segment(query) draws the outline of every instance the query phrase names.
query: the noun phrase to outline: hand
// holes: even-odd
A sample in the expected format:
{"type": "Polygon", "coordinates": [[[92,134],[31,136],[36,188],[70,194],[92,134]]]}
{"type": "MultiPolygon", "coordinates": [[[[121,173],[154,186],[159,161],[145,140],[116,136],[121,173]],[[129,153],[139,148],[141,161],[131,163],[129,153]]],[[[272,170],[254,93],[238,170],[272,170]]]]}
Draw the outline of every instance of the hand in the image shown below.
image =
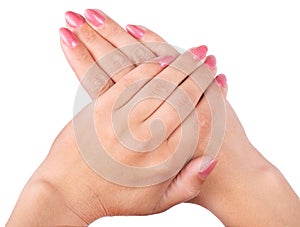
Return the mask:
{"type": "MultiPolygon", "coordinates": [[[[185,190],[181,175],[174,179],[174,175],[179,172],[185,163],[184,159],[171,168],[161,168],[159,172],[152,172],[142,185],[148,187],[133,188],[128,184],[134,181],[125,182],[125,186],[115,184],[100,177],[86,163],[90,161],[84,155],[94,151],[85,145],[92,146],[95,141],[91,134],[90,124],[96,123],[97,138],[114,158],[129,165],[140,166],[149,166],[160,162],[164,155],[168,157],[175,149],[181,133],[181,129],[191,116],[197,103],[206,87],[202,90],[196,86],[192,79],[204,78],[209,91],[216,83],[209,84],[213,81],[214,67],[207,62],[199,67],[199,59],[195,58],[192,51],[187,51],[172,63],[173,67],[164,68],[168,63],[164,57],[140,65],[122,76],[116,84],[94,102],[80,112],[73,121],[68,124],[56,139],[47,158],[28,183],[23,192],[12,216],[8,224],[13,225],[19,222],[25,223],[31,226],[48,224],[53,225],[65,224],[74,225],[85,225],[102,216],[109,215],[149,214],[163,211],[173,205],[191,198],[191,193],[185,190]],[[157,148],[150,154],[133,154],[130,150],[120,146],[119,141],[114,135],[110,123],[111,114],[119,113],[124,110],[143,92],[147,94],[162,95],[163,100],[150,100],[146,103],[141,103],[130,116],[137,116],[130,119],[131,130],[134,135],[139,135],[142,141],[150,137],[147,125],[153,119],[159,118],[166,123],[166,136],[157,148]],[[178,104],[178,94],[180,95],[180,88],[185,91],[188,97],[180,96],[180,104],[185,104],[181,101],[193,101],[184,109],[180,119],[177,114],[167,103],[178,104]],[[123,97],[121,104],[118,100],[121,93],[137,81],[143,81],[138,86],[132,87],[131,92],[123,97]],[[165,93],[161,94],[156,89],[155,82],[163,80],[168,81],[167,86],[162,83],[165,87],[165,93]],[[149,182],[155,173],[162,178],[157,182],[149,182]],[[181,71],[174,67],[182,64],[190,66],[181,71]],[[29,213],[25,206],[30,201],[33,208],[29,213]],[[17,219],[18,215],[27,213],[27,219],[17,219]],[[169,180],[169,169],[176,170],[169,180]],[[187,79],[186,70],[191,72],[196,69],[187,79]],[[173,86],[168,87],[171,81],[173,86]],[[45,208],[42,204],[48,204],[45,208]],[[86,160],[82,159],[80,153],[86,160]],[[46,211],[41,213],[41,209],[46,211]]],[[[204,162],[201,158],[192,162],[186,167],[198,173],[181,172],[187,176],[197,180],[197,185],[201,181],[198,172],[203,176],[208,173],[207,169],[212,168],[216,161],[212,160],[204,162]]],[[[187,153],[187,161],[194,153],[187,153]]],[[[150,147],[154,144],[149,143],[144,145],[150,147]]],[[[120,125],[122,131],[127,129],[120,125]]],[[[144,175],[138,179],[143,181],[144,175]]],[[[156,131],[154,136],[160,132],[156,131]]],[[[202,100],[199,106],[203,104],[202,100]]]]}
{"type": "MultiPolygon", "coordinates": [[[[230,140],[227,138],[231,137],[231,133],[239,132],[239,130],[243,131],[239,125],[239,121],[236,125],[237,118],[231,108],[227,106],[230,113],[229,121],[228,125],[232,124],[231,130],[227,130],[225,140],[229,141],[228,144],[224,143],[222,150],[227,151],[227,155],[221,156],[219,160],[225,160],[221,163],[225,163],[222,168],[218,167],[222,164],[217,165],[216,171],[206,180],[206,183],[201,186],[201,191],[197,191],[202,182],[199,178],[195,178],[199,169],[195,168],[196,171],[185,171],[188,170],[193,170],[192,165],[197,162],[197,159],[189,164],[181,173],[177,178],[177,184],[181,180],[187,180],[185,186],[192,182],[192,187],[184,190],[184,192],[188,191],[192,194],[196,191],[199,195],[197,199],[193,200],[193,202],[204,205],[217,215],[225,223],[233,223],[228,225],[234,225],[234,223],[239,223],[238,225],[246,224],[251,225],[251,221],[257,224],[261,221],[265,220],[256,219],[252,219],[248,223],[249,219],[246,217],[251,217],[251,215],[242,212],[246,211],[250,211],[250,214],[254,211],[253,207],[245,206],[243,202],[244,193],[251,192],[249,195],[253,196],[257,195],[257,191],[268,188],[275,183],[278,189],[278,193],[282,194],[281,200],[285,198],[290,198],[283,204],[288,205],[294,204],[297,208],[297,203],[293,202],[295,197],[290,188],[285,185],[289,185],[286,182],[277,182],[279,178],[280,181],[283,179],[274,168],[255,151],[252,146],[249,146],[248,140],[242,140],[240,144],[244,143],[245,147],[232,147],[235,141],[230,144],[230,140]],[[249,155],[243,157],[252,157],[248,163],[247,168],[243,168],[240,174],[237,170],[241,165],[241,159],[245,152],[236,153],[240,150],[235,148],[241,148],[241,150],[249,150],[249,155]],[[246,184],[242,187],[236,187],[244,184],[251,178],[264,183],[255,188],[247,188],[253,181],[246,184]],[[226,150],[225,148],[232,148],[233,154],[237,154],[237,158],[234,156],[230,156],[230,149],[226,150]],[[232,166],[230,166],[229,160],[234,162],[232,166]],[[261,160],[257,165],[254,161],[261,160]],[[226,170],[230,170],[228,175],[226,175],[226,170]],[[253,173],[249,179],[249,172],[253,173]],[[230,209],[230,216],[226,215],[230,209]],[[234,126],[238,126],[236,131],[234,126]],[[227,176],[223,180],[221,177],[227,176]],[[236,179],[240,179],[239,183],[236,179]],[[266,168],[259,168],[264,167],[266,168]],[[230,190],[235,189],[237,190],[230,190]]],[[[280,214],[277,219],[273,219],[274,223],[282,223],[283,219],[281,218],[284,216],[292,223],[295,217],[294,213],[287,215],[282,215],[283,213],[280,214]]],[[[265,217],[266,212],[257,212],[261,215],[258,217],[265,217]]],[[[260,208],[270,207],[273,203],[268,203],[260,208]]],[[[282,209],[277,209],[277,213],[272,213],[273,217],[281,211],[285,211],[282,209]]],[[[177,198],[180,197],[180,190],[175,190],[175,195],[177,191],[177,198]]],[[[220,84],[226,85],[223,78],[220,84]]],[[[63,216],[67,212],[61,212],[63,216]]],[[[56,220],[59,220],[59,216],[56,216],[56,220]]],[[[261,200],[262,203],[267,200],[261,200]]],[[[69,210],[69,216],[72,217],[69,210]]],[[[53,204],[56,200],[52,200],[53,204]]],[[[242,132],[242,139],[244,134],[242,132]]],[[[270,196],[266,198],[273,198],[270,196]]],[[[261,205],[260,203],[255,205],[261,205]]]]}
{"type": "MultiPolygon", "coordinates": [[[[190,190],[198,190],[199,196],[195,199],[191,201],[206,207],[218,216],[222,220],[225,225],[261,225],[267,220],[272,219],[276,224],[280,223],[291,222],[297,218],[297,213],[300,209],[292,209],[297,212],[288,215],[283,211],[291,210],[286,207],[299,207],[298,198],[289,186],[280,173],[273,165],[263,158],[255,148],[250,143],[246,136],[242,126],[228,102],[226,105],[227,113],[227,124],[224,143],[221,149],[220,163],[214,172],[201,187],[191,187],[190,190]],[[271,193],[270,188],[277,188],[279,193],[285,196],[281,204],[285,204],[285,206],[277,207],[276,212],[269,212],[269,206],[275,207],[269,202],[273,198],[278,198],[277,193],[271,193]],[[245,203],[244,195],[249,195],[251,202],[245,203]],[[255,199],[258,194],[263,194],[263,199],[259,200],[255,199]],[[256,219],[251,218],[255,215],[256,219]]],[[[129,26],[128,29],[130,33],[154,53],[160,53],[161,49],[166,50],[163,54],[173,53],[169,45],[161,38],[147,29],[139,26],[129,26]],[[154,49],[155,45],[148,45],[148,43],[157,43],[164,44],[162,48],[154,49]]],[[[105,20],[109,21],[108,24],[113,25],[111,30],[117,31],[118,36],[109,37],[114,33],[104,32],[110,26],[104,27],[96,28],[97,32],[108,40],[113,40],[114,44],[118,44],[115,38],[119,40],[132,40],[127,34],[114,23],[112,23],[108,17],[104,15],[105,20]]],[[[84,36],[84,32],[79,28],[72,28],[73,32],[80,37],[84,36]]],[[[226,80],[222,76],[217,78],[221,85],[227,90],[226,80]]],[[[66,54],[71,58],[77,55],[70,54],[66,54]]],[[[86,45],[93,49],[89,44],[86,45]]]]}

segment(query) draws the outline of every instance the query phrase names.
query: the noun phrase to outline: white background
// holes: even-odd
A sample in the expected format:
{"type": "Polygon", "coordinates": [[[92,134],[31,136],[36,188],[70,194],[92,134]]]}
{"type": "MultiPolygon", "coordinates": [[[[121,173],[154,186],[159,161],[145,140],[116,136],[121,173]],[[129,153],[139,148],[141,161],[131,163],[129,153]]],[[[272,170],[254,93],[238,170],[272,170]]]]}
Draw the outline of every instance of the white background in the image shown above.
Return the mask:
{"type": "MultiPolygon", "coordinates": [[[[0,122],[0,142],[1,146],[0,161],[0,225],[4,226],[25,183],[45,157],[56,135],[71,118],[74,98],[78,84],[60,49],[58,31],[59,27],[64,26],[64,11],[71,10],[81,13],[87,8],[100,8],[124,26],[128,23],[144,25],[157,32],[173,45],[185,48],[206,44],[209,48],[209,52],[217,57],[218,71],[227,74],[229,86],[228,98],[239,116],[251,141],[266,157],[282,171],[296,192],[300,195],[299,135],[300,123],[300,115],[299,100],[300,96],[299,81],[300,41],[299,25],[300,17],[298,1],[181,1],[130,1],[103,1],[99,0],[89,1],[63,1],[11,0],[0,2],[0,78],[0,101],[1,105],[0,122]]],[[[199,226],[223,226],[210,213],[199,207],[188,204],[181,204],[162,214],[144,217],[116,217],[99,220],[90,226],[157,226],[186,225],[187,219],[199,226]]]]}

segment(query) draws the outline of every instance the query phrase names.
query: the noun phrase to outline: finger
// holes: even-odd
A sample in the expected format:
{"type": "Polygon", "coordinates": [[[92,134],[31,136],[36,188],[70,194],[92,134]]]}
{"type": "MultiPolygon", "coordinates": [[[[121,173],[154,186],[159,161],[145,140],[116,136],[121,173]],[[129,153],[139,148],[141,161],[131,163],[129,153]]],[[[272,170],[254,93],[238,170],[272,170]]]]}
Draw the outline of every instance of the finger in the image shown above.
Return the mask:
{"type": "Polygon", "coordinates": [[[225,75],[224,74],[220,74],[216,76],[215,80],[217,84],[218,84],[221,89],[222,87],[222,91],[224,95],[224,97],[226,97],[228,92],[228,88],[227,79],[225,75]]]}
{"type": "Polygon", "coordinates": [[[182,83],[166,100],[147,120],[146,123],[150,123],[155,119],[160,119],[165,124],[166,128],[167,137],[185,120],[194,109],[197,104],[205,91],[213,81],[214,75],[213,71],[204,64],[203,64],[184,81],[182,83]]]}
{"type": "MultiPolygon", "coordinates": [[[[116,109],[120,109],[132,99],[134,95],[140,91],[144,86],[149,81],[154,77],[166,67],[174,60],[174,56],[163,56],[165,57],[160,57],[152,59],[151,61],[147,61],[141,64],[128,73],[117,83],[107,93],[107,97],[110,97],[110,102],[114,103],[116,109]]],[[[123,121],[127,123],[127,120],[123,121]]]]}
{"type": "Polygon", "coordinates": [[[202,157],[196,158],[189,162],[181,171],[171,183],[168,188],[158,206],[156,211],[162,211],[167,209],[177,204],[188,201],[194,198],[199,195],[203,182],[206,178],[213,170],[217,163],[217,159],[214,159],[208,156],[204,156],[202,157]]]}
{"type": "Polygon", "coordinates": [[[93,58],[82,42],[68,29],[62,27],[59,31],[61,39],[61,46],[64,53],[69,63],[76,75],[79,80],[88,93],[93,99],[97,97],[101,92],[103,92],[111,86],[112,82],[109,77],[95,62],[93,58]]]}
{"type": "Polygon", "coordinates": [[[129,34],[130,34],[135,38],[138,40],[156,55],[159,56],[164,56],[168,55],[177,56],[179,55],[179,52],[162,38],[158,35],[152,31],[143,26],[137,25],[127,25],[126,28],[129,34]]]}
{"type": "Polygon", "coordinates": [[[152,52],[130,35],[119,25],[113,20],[101,11],[97,9],[87,9],[85,12],[85,18],[102,37],[107,40],[113,45],[121,50],[131,61],[133,63],[137,65],[145,61],[150,60],[156,57],[152,52]]]}
{"type": "Polygon", "coordinates": [[[194,111],[197,113],[196,118],[194,115],[190,114],[180,127],[179,127],[169,136],[168,143],[171,149],[176,149],[181,140],[188,137],[190,141],[196,141],[197,145],[196,152],[193,156],[208,155],[212,157],[216,157],[219,151],[221,145],[223,141],[224,131],[226,127],[226,115],[225,102],[224,98],[226,94],[227,87],[226,79],[225,75],[221,74],[216,77],[217,78],[222,77],[224,80],[222,86],[218,83],[216,79],[214,81],[205,92],[199,103],[197,105],[194,111]],[[198,129],[194,134],[184,135],[182,132],[182,128],[188,125],[195,125],[198,129]]]}
{"type": "Polygon", "coordinates": [[[84,44],[94,59],[97,63],[114,81],[118,81],[121,77],[131,70],[132,70],[134,66],[131,62],[120,50],[116,48],[109,42],[96,32],[85,20],[82,16],[76,13],[70,11],[65,13],[66,22],[68,27],[84,44]]]}
{"type": "MultiPolygon", "coordinates": [[[[148,132],[148,130],[143,130],[139,127],[137,133],[136,126],[140,126],[140,122],[135,118],[133,118],[131,113],[135,106],[140,100],[138,95],[136,95],[143,87],[148,82],[166,67],[173,57],[168,56],[162,57],[141,64],[127,74],[117,83],[102,96],[100,98],[99,105],[106,106],[105,109],[101,108],[101,113],[98,114],[108,113],[103,115],[104,119],[107,115],[109,118],[105,122],[110,122],[113,130],[113,135],[117,137],[118,141],[122,143],[123,146],[131,150],[146,152],[151,149],[153,143],[146,141],[140,141],[138,138],[148,132]],[[132,132],[137,135],[139,137],[132,136],[132,132]]],[[[107,127],[102,127],[106,129],[103,133],[107,134],[107,127]]],[[[153,140],[157,140],[155,136],[153,140]]]]}
{"type": "Polygon", "coordinates": [[[207,46],[201,46],[187,51],[171,63],[170,66],[165,69],[155,77],[155,78],[145,85],[139,94],[140,99],[145,99],[143,104],[152,107],[145,109],[142,105],[134,109],[132,113],[136,118],[142,121],[146,121],[162,104],[172,93],[180,83],[184,81],[188,75],[192,73],[202,62],[205,58],[207,51],[207,46]],[[202,51],[194,51],[194,49],[199,49],[202,51]],[[193,54],[196,53],[197,55],[193,54]]]}
{"type": "MultiPolygon", "coordinates": [[[[166,98],[164,102],[145,120],[145,125],[151,124],[154,120],[159,119],[164,123],[166,132],[167,139],[173,132],[189,115],[192,112],[199,101],[203,93],[209,86],[212,82],[214,77],[214,68],[211,68],[205,64],[200,65],[193,73],[182,82],[181,82],[180,86],[175,89],[170,96],[166,98]]],[[[159,103],[156,101],[152,103],[159,103]]]]}

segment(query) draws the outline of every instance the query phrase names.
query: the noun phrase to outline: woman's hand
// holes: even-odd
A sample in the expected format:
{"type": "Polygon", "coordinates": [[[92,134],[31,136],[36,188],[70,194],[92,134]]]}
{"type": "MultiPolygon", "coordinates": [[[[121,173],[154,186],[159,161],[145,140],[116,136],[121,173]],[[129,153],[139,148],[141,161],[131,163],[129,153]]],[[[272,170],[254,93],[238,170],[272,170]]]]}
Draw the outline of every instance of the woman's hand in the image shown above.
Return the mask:
{"type": "MultiPolygon", "coordinates": [[[[45,161],[32,177],[24,190],[8,224],[14,225],[27,223],[31,226],[64,224],[65,225],[84,225],[104,215],[147,214],[162,211],[173,205],[197,196],[192,202],[205,206],[215,214],[227,225],[249,226],[262,225],[266,219],[276,216],[267,224],[290,223],[297,223],[297,214],[299,203],[295,201],[296,196],[273,166],[264,159],[251,145],[246,137],[243,129],[232,109],[226,101],[227,119],[225,138],[221,150],[220,161],[213,172],[203,185],[203,180],[216,164],[216,160],[197,158],[193,160],[174,178],[157,185],[136,188],[114,184],[100,177],[87,165],[88,159],[83,160],[85,149],[77,150],[96,141],[89,136],[90,128],[83,124],[94,118],[96,123],[97,140],[107,145],[105,151],[121,162],[138,166],[143,166],[160,162],[164,157],[158,155],[159,151],[168,157],[176,143],[166,143],[171,146],[166,149],[157,146],[157,151],[150,154],[137,154],[118,146],[115,142],[123,142],[119,138],[115,140],[104,132],[101,124],[110,113],[103,113],[104,108],[110,107],[111,112],[115,111],[113,103],[117,99],[119,104],[118,94],[122,93],[121,87],[137,82],[140,76],[133,77],[138,74],[139,67],[146,70],[148,63],[154,70],[172,72],[178,68],[169,67],[163,70],[167,63],[165,58],[148,62],[153,59],[151,55],[145,64],[140,64],[142,59],[132,62],[139,63],[138,67],[129,63],[119,72],[117,67],[112,70],[104,70],[100,67],[94,73],[106,76],[95,84],[93,73],[87,73],[87,69],[98,59],[96,53],[97,48],[89,44],[95,41],[92,30],[79,30],[85,24],[72,29],[77,36],[67,30],[60,30],[64,41],[62,45],[69,61],[79,78],[93,99],[102,94],[99,99],[79,113],[73,124],[69,123],[55,141],[48,156],[45,161]],[[270,186],[278,186],[281,196],[274,197],[274,193],[264,194],[259,202],[257,196],[259,191],[267,192],[270,186]],[[273,198],[277,198],[283,206],[277,206],[272,214],[265,211],[274,205],[269,200],[273,198]],[[86,31],[90,32],[90,36],[85,40],[81,37],[86,31]],[[108,92],[103,94],[115,81],[119,81],[108,92]],[[295,212],[283,213],[293,207],[295,212]],[[78,138],[85,138],[80,142],[78,147],[78,138]],[[127,75],[131,75],[129,81],[125,79],[127,75]],[[107,138],[112,139],[110,144],[107,138]],[[246,201],[245,194],[249,197],[246,201]],[[28,203],[31,209],[27,208],[28,203]],[[127,152],[128,156],[123,156],[127,152]],[[252,218],[254,213],[256,218],[252,218]]],[[[202,128],[207,129],[200,131],[196,155],[202,155],[210,139],[211,117],[208,99],[202,98],[196,109],[202,128]]],[[[179,128],[185,125],[173,109],[164,114],[159,115],[159,109],[164,110],[163,106],[168,106],[160,100],[149,100],[149,105],[144,105],[153,110],[146,120],[156,115],[168,121],[167,116],[174,116],[174,125],[166,124],[166,133],[170,132],[177,125],[181,125],[172,132],[169,138],[174,137],[174,141],[178,143],[179,128]],[[154,110],[155,105],[160,107],[154,110]]],[[[135,109],[137,118],[130,119],[130,131],[141,140],[150,138],[148,128],[140,121],[144,117],[139,113],[146,113],[142,103],[135,109]]],[[[157,38],[165,46],[144,44],[152,53],[156,53],[154,47],[158,46],[158,50],[169,49],[163,40],[145,28],[143,32],[135,31],[131,28],[131,33],[142,42],[157,38]]],[[[96,30],[107,39],[117,40],[128,34],[121,31],[116,27],[108,28],[96,26],[96,30]]],[[[213,57],[206,57],[206,63],[196,69],[211,79],[210,73],[214,74],[215,64],[213,57]]],[[[226,78],[222,74],[206,89],[206,94],[211,94],[213,85],[220,84],[225,94],[227,90],[226,78]]],[[[177,59],[177,63],[184,59],[205,60],[189,54],[194,51],[189,51],[177,59]]],[[[136,97],[124,92],[127,96],[122,100],[120,110],[136,97]]],[[[206,88],[199,91],[196,85],[196,93],[189,94],[188,100],[195,100],[206,88]]],[[[98,25],[107,23],[114,26],[114,22],[104,15],[104,23],[98,21],[98,25]]],[[[184,76],[188,75],[185,70],[180,70],[178,85],[184,76]]],[[[189,86],[184,86],[185,82],[177,86],[189,90],[189,86]]],[[[134,43],[138,42],[130,37],[127,41],[134,43]]],[[[156,74],[151,75],[159,78],[160,73],[156,74]]],[[[167,50],[162,56],[169,55],[167,50]]],[[[139,91],[146,90],[144,85],[139,91]]],[[[92,168],[94,163],[89,163],[92,168]]]]}
{"type": "MultiPolygon", "coordinates": [[[[247,138],[243,128],[232,108],[226,100],[226,128],[224,142],[221,148],[219,163],[214,171],[204,184],[195,185],[189,188],[190,191],[197,191],[198,197],[190,201],[208,208],[208,209],[218,216],[222,222],[226,225],[250,226],[257,225],[285,223],[295,223],[299,214],[299,203],[298,198],[280,173],[273,165],[266,160],[260,154],[251,144],[247,138]],[[275,201],[275,199],[281,198],[281,201],[277,207],[269,201],[275,201]],[[291,209],[287,207],[293,207],[293,212],[285,213],[291,209]],[[256,199],[259,194],[262,199],[256,199]],[[275,209],[270,213],[270,207],[275,209]],[[245,200],[245,195],[250,198],[245,200]],[[269,190],[275,188],[279,190],[269,190]],[[285,196],[277,196],[280,194],[285,196]]],[[[175,56],[179,54],[159,36],[144,27],[131,25],[126,27],[129,32],[136,40],[132,39],[124,30],[104,14],[98,11],[104,19],[104,23],[100,26],[95,27],[96,32],[112,43],[118,47],[126,44],[125,40],[130,40],[129,43],[134,43],[138,40],[141,43],[149,50],[157,56],[169,54],[175,56]],[[105,32],[107,31],[116,31],[114,32],[105,32]],[[114,36],[115,33],[119,35],[114,36]]],[[[81,65],[76,65],[74,59],[77,56],[71,52],[73,51],[62,46],[70,63],[75,69],[81,65]]],[[[226,79],[222,74],[215,79],[223,89],[225,96],[227,91],[227,86],[226,79]]],[[[75,28],[69,25],[69,27],[79,38],[85,35],[80,26],[75,28]]],[[[206,59],[207,63],[215,62],[214,57],[208,56],[206,59]]],[[[185,177],[186,185],[192,185],[191,178],[185,177]]],[[[180,173],[194,172],[189,170],[188,166],[180,173]]],[[[209,115],[203,114],[206,116],[205,121],[210,122],[209,115]]],[[[86,46],[92,49],[90,52],[94,51],[92,45],[88,44],[86,46]]],[[[206,144],[202,147],[197,148],[204,151],[206,144]]],[[[71,13],[67,13],[68,22],[71,13]]],[[[203,113],[210,108],[203,108],[203,113]]]]}
{"type": "MultiPolygon", "coordinates": [[[[204,91],[219,91],[219,87],[214,82],[215,64],[211,62],[210,57],[205,60],[206,48],[200,55],[198,49],[189,50],[175,59],[169,56],[146,60],[137,66],[130,65],[119,73],[117,77],[113,77],[102,69],[101,65],[94,72],[99,72],[107,78],[96,89],[86,86],[87,90],[96,97],[102,90],[102,94],[86,107],[67,125],[54,142],[49,155],[27,184],[14,211],[8,224],[12,226],[22,223],[29,226],[52,225],[86,225],[101,217],[109,215],[140,215],[161,212],[178,203],[186,201],[198,195],[198,190],[190,190],[194,185],[198,187],[204,179],[212,170],[216,163],[215,157],[207,156],[193,160],[186,168],[191,171],[179,172],[191,158],[203,155],[197,147],[202,145],[198,140],[209,136],[209,130],[199,131],[203,109],[208,108],[208,103],[204,100],[199,101],[204,91]],[[32,209],[28,210],[27,204],[31,204],[32,209]],[[186,188],[186,183],[190,183],[190,187],[186,188]],[[116,81],[115,85],[110,87],[116,81]]],[[[95,65],[89,51],[79,44],[68,51],[76,51],[88,54],[82,59],[91,59],[90,63],[95,65]]],[[[64,35],[74,36],[67,30],[63,30],[64,35]]],[[[77,61],[84,66],[89,65],[82,61],[77,61]]],[[[79,72],[85,71],[77,71],[78,78],[83,78],[79,72]]],[[[222,102],[222,93],[219,98],[222,102]]]]}

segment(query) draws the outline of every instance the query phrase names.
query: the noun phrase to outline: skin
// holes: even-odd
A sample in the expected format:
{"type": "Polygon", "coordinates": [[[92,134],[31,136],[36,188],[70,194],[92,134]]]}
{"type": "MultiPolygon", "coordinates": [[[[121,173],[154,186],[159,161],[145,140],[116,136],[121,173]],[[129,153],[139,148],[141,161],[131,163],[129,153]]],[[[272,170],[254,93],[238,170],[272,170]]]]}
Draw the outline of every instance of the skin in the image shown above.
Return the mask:
{"type": "MultiPolygon", "coordinates": [[[[79,226],[86,225],[103,216],[149,214],[160,212],[178,203],[193,197],[188,190],[184,189],[184,181],[176,180],[176,176],[159,184],[146,187],[135,188],[114,184],[102,178],[91,169],[82,158],[77,146],[77,139],[74,133],[73,122],[70,122],[63,130],[55,140],[48,156],[26,185],[18,203],[9,221],[7,226],[16,226],[21,223],[29,226],[54,225],[72,225],[79,226]],[[34,209],[28,210],[25,205],[34,202],[34,209]],[[44,204],[49,205],[49,209],[43,209],[44,204]],[[49,193],[47,197],[44,193],[49,193]]],[[[149,79],[161,77],[172,82],[185,91],[196,106],[203,92],[195,85],[190,78],[181,83],[187,75],[172,67],[164,68],[156,60],[142,64],[119,77],[119,81],[113,87],[104,86],[105,89],[95,105],[95,120],[99,138],[108,148],[107,151],[115,157],[125,163],[139,166],[150,165],[161,161],[162,154],[169,155],[175,148],[175,142],[180,135],[180,127],[182,123],[174,110],[170,112],[170,108],[161,100],[152,100],[146,105],[152,107],[146,111],[143,105],[135,110],[130,124],[134,126],[131,129],[135,135],[139,135],[142,140],[148,137],[147,124],[154,118],[161,118],[166,124],[167,136],[161,145],[153,151],[154,155],[137,155],[119,145],[118,140],[114,138],[109,123],[113,106],[121,93],[132,83],[145,77],[149,79]],[[166,119],[166,112],[170,113],[166,119]],[[168,122],[170,116],[173,120],[168,122]]],[[[184,61],[195,67],[198,74],[212,78],[215,70],[204,63],[198,67],[198,61],[193,58],[192,54],[188,51],[175,61],[179,62],[184,61]]],[[[83,127],[83,131],[87,133],[89,129],[84,127],[89,120],[86,115],[91,104],[78,114],[75,120],[83,127]]],[[[197,174],[202,159],[198,158],[189,165],[197,174]]],[[[196,174],[197,184],[203,180],[196,174]]],[[[152,80],[140,89],[145,90],[152,80]]],[[[196,178],[188,172],[189,177],[196,178]]]]}
{"type": "MultiPolygon", "coordinates": [[[[126,215],[137,214],[141,215],[161,212],[174,205],[186,201],[204,206],[213,213],[227,226],[299,226],[300,207],[299,199],[279,171],[260,154],[251,144],[247,138],[241,124],[229,103],[226,100],[226,129],[224,141],[220,150],[219,161],[214,170],[204,182],[199,176],[199,168],[202,158],[194,158],[176,177],[158,185],[142,188],[131,188],[110,183],[102,178],[89,168],[80,155],[77,147],[72,124],[68,124],[58,136],[45,160],[26,185],[7,225],[11,226],[26,225],[30,226],[53,225],[63,225],[84,226],[99,218],[108,215],[126,215]],[[28,203],[32,209],[27,209],[28,203]]],[[[113,95],[122,89],[116,89],[126,85],[126,75],[140,79],[143,75],[139,74],[137,69],[141,67],[152,72],[152,76],[158,76],[161,69],[158,63],[139,65],[136,69],[133,65],[127,68],[114,79],[117,83],[109,89],[113,83],[108,83],[101,92],[100,100],[96,106],[96,110],[110,109],[115,100],[113,95]]],[[[83,38],[86,30],[82,28],[70,28],[83,41],[78,47],[71,49],[62,44],[63,49],[68,60],[80,80],[89,65],[84,63],[82,59],[96,59],[96,53],[89,55],[97,50],[93,45],[83,38]]],[[[195,157],[201,156],[209,138],[209,130],[205,130],[210,124],[209,105],[204,97],[195,107],[200,116],[206,117],[198,119],[204,129],[201,135],[195,157]]],[[[95,28],[89,31],[96,35],[100,35],[117,47],[125,42],[117,40],[135,41],[126,32],[118,31],[122,35],[110,37],[110,30],[122,29],[106,15],[107,31],[95,28]]],[[[113,147],[110,151],[124,162],[143,165],[159,161],[159,155],[153,157],[129,155],[126,159],[116,151],[121,150],[126,153],[121,147],[113,147]]],[[[140,113],[136,116],[143,116],[143,120],[148,118],[157,113],[160,118],[172,115],[177,116],[174,112],[167,111],[167,107],[162,105],[155,111],[150,111],[152,115],[140,113]],[[166,113],[159,115],[159,110],[166,113]]],[[[109,114],[103,115],[95,120],[100,132],[100,139],[110,141],[114,138],[106,138],[108,133],[101,134],[101,125],[106,122],[109,114]]],[[[166,42],[148,29],[140,42],[156,41],[166,42]]],[[[140,135],[147,135],[145,127],[137,122],[141,120],[136,118],[134,130],[140,135]]],[[[205,72],[210,75],[214,75],[215,69],[203,64],[201,73],[205,72]]],[[[176,131],[170,123],[168,130],[170,133],[169,142],[176,137],[176,131]]],[[[157,153],[169,154],[172,149],[172,145],[170,149],[158,148],[157,153]]],[[[84,110],[77,116],[83,116],[81,122],[85,123],[84,110]]],[[[191,88],[192,82],[186,85],[187,92],[191,88]]],[[[166,76],[174,73],[172,67],[166,76]]],[[[189,97],[195,100],[200,97],[193,97],[193,92],[189,97]]],[[[227,90],[227,84],[224,89],[225,95],[227,90]]],[[[177,125],[182,124],[177,118],[177,125]]],[[[144,107],[137,111],[144,111],[144,107]]]]}

